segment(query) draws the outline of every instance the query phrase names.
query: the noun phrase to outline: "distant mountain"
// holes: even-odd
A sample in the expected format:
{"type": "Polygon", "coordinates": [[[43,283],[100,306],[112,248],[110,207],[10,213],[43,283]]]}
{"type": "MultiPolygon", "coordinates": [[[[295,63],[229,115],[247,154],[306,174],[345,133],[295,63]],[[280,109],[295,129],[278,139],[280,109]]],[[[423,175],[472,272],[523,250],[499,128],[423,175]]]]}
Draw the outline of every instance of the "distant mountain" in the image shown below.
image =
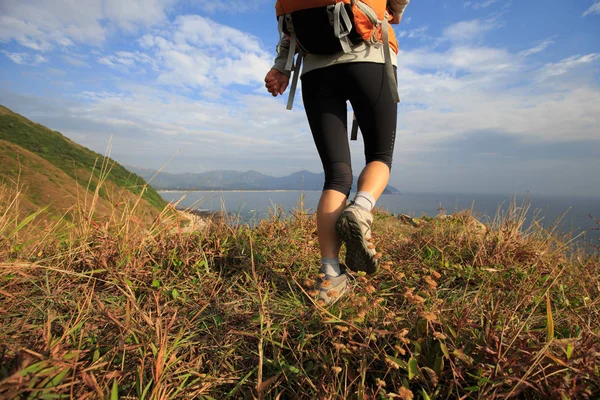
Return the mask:
{"type": "Polygon", "coordinates": [[[126,169],[114,161],[73,142],[58,132],[49,129],[5,108],[0,105],[0,188],[18,184],[22,190],[21,207],[23,211],[28,212],[47,206],[50,214],[62,218],[69,218],[68,211],[82,206],[86,199],[91,199],[99,186],[99,198],[95,208],[97,216],[108,215],[121,204],[135,204],[140,194],[143,194],[137,208],[140,213],[151,219],[156,217],[166,204],[163,198],[140,177],[126,169]]]}
{"type": "MultiPolygon", "coordinates": [[[[322,190],[325,174],[305,171],[299,171],[283,177],[274,177],[254,171],[243,172],[231,170],[210,171],[202,173],[186,173],[174,174],[165,172],[128,166],[130,170],[150,181],[151,185],[158,190],[322,190]]],[[[383,193],[392,194],[399,194],[399,190],[389,185],[383,193]]],[[[357,179],[355,176],[353,190],[356,190],[356,183],[357,179]]]]}

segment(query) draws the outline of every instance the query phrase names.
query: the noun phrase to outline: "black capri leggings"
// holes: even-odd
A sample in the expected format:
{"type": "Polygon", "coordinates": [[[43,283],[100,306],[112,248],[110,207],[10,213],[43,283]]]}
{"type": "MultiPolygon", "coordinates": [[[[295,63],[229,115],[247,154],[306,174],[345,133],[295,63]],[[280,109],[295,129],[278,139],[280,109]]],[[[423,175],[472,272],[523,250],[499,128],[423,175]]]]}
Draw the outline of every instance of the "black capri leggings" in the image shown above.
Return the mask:
{"type": "Polygon", "coordinates": [[[363,137],[366,163],[377,161],[383,162],[391,168],[396,131],[397,113],[397,105],[392,98],[385,71],[384,64],[364,62],[355,62],[335,65],[311,71],[302,76],[302,92],[304,105],[314,140],[323,165],[325,176],[324,190],[331,189],[349,195],[352,183],[352,170],[347,128],[347,110],[346,101],[349,100],[353,108],[363,137]]]}

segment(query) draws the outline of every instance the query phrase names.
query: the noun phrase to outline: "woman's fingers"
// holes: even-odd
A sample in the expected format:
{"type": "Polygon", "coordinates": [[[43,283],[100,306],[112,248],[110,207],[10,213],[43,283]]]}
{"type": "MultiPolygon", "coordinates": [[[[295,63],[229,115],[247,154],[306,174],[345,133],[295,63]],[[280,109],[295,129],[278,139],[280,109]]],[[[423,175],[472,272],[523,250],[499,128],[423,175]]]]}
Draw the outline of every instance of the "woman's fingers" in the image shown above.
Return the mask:
{"type": "Polygon", "coordinates": [[[267,74],[265,78],[265,86],[269,92],[275,97],[279,94],[283,94],[287,88],[289,81],[289,77],[279,71],[272,69],[267,74]]]}
{"type": "Polygon", "coordinates": [[[288,86],[290,80],[288,76],[284,74],[281,74],[279,81],[279,93],[282,94],[284,93],[288,86]]]}
{"type": "Polygon", "coordinates": [[[267,89],[269,93],[271,93],[274,97],[277,96],[277,95],[279,91],[279,87],[277,83],[274,84],[268,85],[267,84],[267,89]]]}
{"type": "Polygon", "coordinates": [[[285,91],[288,85],[289,79],[285,79],[281,84],[279,88],[279,94],[283,94],[285,91]]]}
{"type": "Polygon", "coordinates": [[[277,74],[280,72],[275,69],[271,69],[267,74],[265,78],[265,82],[275,80],[277,80],[277,74]]]}

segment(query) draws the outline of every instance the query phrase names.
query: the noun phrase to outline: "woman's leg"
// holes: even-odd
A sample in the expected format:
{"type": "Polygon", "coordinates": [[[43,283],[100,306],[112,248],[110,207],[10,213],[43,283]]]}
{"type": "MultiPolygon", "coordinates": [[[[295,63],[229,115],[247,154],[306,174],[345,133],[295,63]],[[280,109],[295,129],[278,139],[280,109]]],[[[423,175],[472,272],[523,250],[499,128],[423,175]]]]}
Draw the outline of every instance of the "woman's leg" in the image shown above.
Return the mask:
{"type": "Polygon", "coordinates": [[[371,194],[376,202],[377,201],[385,189],[389,181],[390,175],[390,167],[386,164],[380,161],[371,161],[365,166],[360,175],[358,181],[358,192],[367,192],[371,194]]]}
{"type": "Polygon", "coordinates": [[[352,174],[347,133],[347,112],[345,92],[341,84],[339,65],[312,71],[304,76],[302,88],[304,105],[315,144],[322,162],[325,175],[325,183],[317,210],[317,228],[322,259],[321,268],[324,277],[319,279],[318,296],[325,304],[330,304],[337,300],[347,290],[347,275],[339,260],[339,251],[342,243],[335,230],[335,224],[345,207],[352,183],[352,174]]]}
{"type": "Polygon", "coordinates": [[[317,227],[320,249],[322,258],[329,259],[334,258],[338,258],[341,245],[341,242],[335,230],[335,223],[346,206],[346,202],[347,196],[336,190],[323,190],[317,209],[317,227]]]}
{"type": "Polygon", "coordinates": [[[335,230],[335,223],[343,210],[352,185],[352,174],[349,147],[347,133],[347,115],[346,96],[340,77],[344,65],[340,65],[311,71],[302,78],[302,89],[304,105],[315,144],[322,162],[325,175],[325,182],[324,187],[317,210],[317,226],[321,253],[323,258],[338,258],[341,242],[335,230]]]}
{"type": "Polygon", "coordinates": [[[364,141],[366,165],[360,174],[357,193],[352,205],[344,210],[336,224],[336,230],[347,246],[346,263],[352,269],[372,273],[376,272],[378,255],[371,241],[371,227],[373,219],[371,212],[377,200],[383,192],[389,180],[396,131],[397,111],[397,104],[393,101],[387,81],[384,65],[372,63],[348,63],[348,96],[353,107],[364,141]]]}
{"type": "Polygon", "coordinates": [[[359,192],[364,191],[370,193],[376,201],[383,192],[389,180],[395,141],[397,118],[397,104],[393,101],[387,80],[384,64],[366,63],[355,63],[348,66],[348,72],[350,84],[348,88],[348,95],[362,133],[365,151],[366,165],[359,176],[358,187],[359,192]]]}

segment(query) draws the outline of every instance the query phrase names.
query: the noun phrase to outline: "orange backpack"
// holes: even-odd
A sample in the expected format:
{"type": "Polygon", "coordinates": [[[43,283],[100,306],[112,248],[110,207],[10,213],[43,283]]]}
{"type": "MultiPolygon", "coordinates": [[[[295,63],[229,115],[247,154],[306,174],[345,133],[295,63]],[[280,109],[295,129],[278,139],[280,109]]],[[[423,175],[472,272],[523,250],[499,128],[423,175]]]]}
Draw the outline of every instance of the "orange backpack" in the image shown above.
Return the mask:
{"type": "MultiPolygon", "coordinates": [[[[326,54],[341,50],[346,51],[345,45],[349,40],[354,44],[358,44],[360,39],[372,45],[383,45],[383,34],[384,22],[391,22],[392,16],[387,6],[387,0],[276,0],[276,14],[284,33],[290,36],[295,34],[297,43],[305,53],[326,54]],[[315,33],[315,30],[323,29],[319,25],[324,21],[329,23],[329,29],[334,36],[341,41],[341,48],[333,46],[329,49],[323,49],[327,44],[319,45],[316,40],[329,41],[325,35],[318,36],[319,32],[315,33]],[[329,15],[329,22],[323,17],[329,15]]],[[[397,54],[398,44],[393,30],[389,28],[389,44],[397,54]]]]}
{"type": "Polygon", "coordinates": [[[351,47],[363,41],[375,47],[384,46],[385,62],[389,85],[395,102],[399,102],[397,86],[391,59],[390,47],[398,54],[398,44],[394,31],[388,26],[393,16],[387,5],[387,0],[277,0],[275,5],[279,26],[280,39],[284,34],[290,37],[290,47],[285,70],[294,72],[287,108],[291,110],[302,60],[304,53],[325,54],[332,54],[342,51],[346,53],[351,52],[351,47]],[[294,64],[294,58],[298,46],[300,50],[300,54],[294,64]]]}

